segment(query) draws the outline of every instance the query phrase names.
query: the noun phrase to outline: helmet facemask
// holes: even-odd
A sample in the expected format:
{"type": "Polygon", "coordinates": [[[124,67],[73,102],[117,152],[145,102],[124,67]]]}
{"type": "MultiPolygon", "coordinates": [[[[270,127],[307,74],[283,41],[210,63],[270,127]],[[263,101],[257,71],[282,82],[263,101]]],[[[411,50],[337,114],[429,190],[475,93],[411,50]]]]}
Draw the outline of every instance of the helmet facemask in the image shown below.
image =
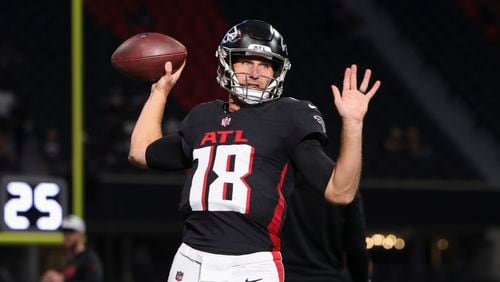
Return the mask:
{"type": "MultiPolygon", "coordinates": [[[[260,21],[253,20],[249,20],[232,28],[226,35],[223,40],[216,53],[218,60],[217,80],[220,85],[227,90],[241,102],[247,104],[257,104],[274,100],[279,98],[282,94],[284,81],[287,71],[292,67],[286,55],[286,47],[280,34],[268,24],[260,21]],[[271,62],[274,72],[274,77],[268,79],[268,83],[264,89],[257,89],[248,85],[247,81],[241,83],[238,79],[237,75],[234,71],[233,66],[236,57],[245,57],[245,56],[261,58],[271,62]],[[259,36],[263,35],[257,33],[264,31],[264,35],[272,38],[271,41],[263,41],[259,36]]],[[[240,73],[240,78],[242,74],[248,79],[249,74],[240,73]]]]}
{"type": "MultiPolygon", "coordinates": [[[[243,50],[229,49],[230,48],[220,46],[217,52],[217,56],[219,59],[219,64],[217,80],[222,87],[228,90],[242,102],[249,104],[256,104],[271,101],[279,98],[282,93],[284,80],[286,73],[290,68],[290,64],[287,58],[284,58],[276,54],[259,52],[247,49],[243,50]],[[248,86],[246,82],[241,84],[237,77],[237,73],[234,72],[232,65],[233,65],[235,56],[244,56],[261,57],[272,62],[275,73],[274,77],[264,77],[269,80],[265,89],[256,89],[248,86]]],[[[239,73],[244,75],[247,79],[250,74],[244,73],[239,73]]]]}

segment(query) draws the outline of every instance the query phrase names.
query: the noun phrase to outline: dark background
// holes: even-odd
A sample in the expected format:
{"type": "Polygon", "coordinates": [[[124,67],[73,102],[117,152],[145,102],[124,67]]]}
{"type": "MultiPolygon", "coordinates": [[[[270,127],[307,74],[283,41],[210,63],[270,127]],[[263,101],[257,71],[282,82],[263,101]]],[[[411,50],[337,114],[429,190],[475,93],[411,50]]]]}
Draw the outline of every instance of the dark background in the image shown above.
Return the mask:
{"type": "MultiPolygon", "coordinates": [[[[372,68],[375,78],[382,80],[382,87],[370,105],[364,132],[364,161],[362,185],[368,229],[367,238],[376,233],[395,234],[407,242],[403,250],[385,249],[377,245],[369,250],[374,264],[374,281],[500,281],[500,248],[499,221],[500,183],[477,162],[471,161],[470,153],[481,148],[492,148],[490,153],[498,164],[500,147],[499,105],[500,55],[499,3],[493,0],[398,1],[394,0],[348,1],[260,1],[192,0],[180,1],[142,0],[112,1],[85,0],[84,7],[85,210],[90,246],[97,250],[103,261],[106,281],[165,281],[171,260],[180,241],[181,223],[176,211],[183,174],[140,170],[127,163],[128,144],[131,129],[148,94],[150,85],[125,78],[110,66],[110,56],[119,44],[134,34],[146,31],[162,32],[179,40],[188,48],[187,66],[167,105],[164,132],[174,131],[186,112],[196,104],[227,95],[215,82],[216,68],[215,50],[225,32],[233,25],[248,17],[269,21],[283,34],[289,49],[292,68],[286,79],[284,95],[312,101],[324,114],[330,139],[327,151],[334,156],[337,152],[340,122],[333,104],[330,87],[332,83],[340,85],[344,68],[355,62],[361,69],[372,68]],[[433,111],[426,103],[466,113],[464,117],[471,125],[469,133],[477,137],[476,142],[462,145],[467,136],[449,134],[464,128],[464,124],[448,124],[438,119],[447,117],[446,111],[433,111]],[[401,51],[404,60],[412,64],[399,69],[387,51],[387,34],[398,40],[389,44],[390,50],[401,51]],[[437,81],[443,90],[423,101],[421,92],[437,81]],[[444,238],[449,242],[447,249],[439,249],[435,243],[444,238]],[[387,21],[390,25],[381,29],[373,22],[387,21]],[[406,70],[421,69],[420,73],[407,75],[406,70]]],[[[14,173],[59,176],[71,183],[71,26],[70,1],[4,1],[0,6],[0,176],[14,173]]],[[[23,268],[28,257],[38,259],[29,268],[37,272],[59,265],[56,247],[0,246],[0,281],[30,281],[23,268]]]]}

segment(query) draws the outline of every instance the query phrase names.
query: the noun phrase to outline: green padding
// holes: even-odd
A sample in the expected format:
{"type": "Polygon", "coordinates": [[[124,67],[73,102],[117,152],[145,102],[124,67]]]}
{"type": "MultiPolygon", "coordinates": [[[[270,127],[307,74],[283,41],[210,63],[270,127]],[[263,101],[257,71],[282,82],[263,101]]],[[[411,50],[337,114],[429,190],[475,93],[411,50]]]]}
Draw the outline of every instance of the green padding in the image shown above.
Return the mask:
{"type": "Polygon", "coordinates": [[[60,232],[4,232],[0,232],[0,244],[4,245],[6,244],[10,244],[14,245],[19,244],[61,244],[63,240],[63,234],[60,232]]]}

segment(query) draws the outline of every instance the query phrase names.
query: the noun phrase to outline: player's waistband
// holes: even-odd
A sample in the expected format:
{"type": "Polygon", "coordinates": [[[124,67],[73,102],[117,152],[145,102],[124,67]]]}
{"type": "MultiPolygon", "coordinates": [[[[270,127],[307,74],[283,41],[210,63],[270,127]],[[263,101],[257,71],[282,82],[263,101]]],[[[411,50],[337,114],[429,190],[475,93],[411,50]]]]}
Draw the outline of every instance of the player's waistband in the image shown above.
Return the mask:
{"type": "Polygon", "coordinates": [[[275,260],[280,260],[282,259],[280,251],[264,252],[257,252],[249,254],[241,255],[227,255],[215,254],[201,251],[195,249],[184,243],[182,243],[178,250],[181,254],[191,259],[201,263],[203,259],[224,260],[230,259],[231,263],[234,265],[253,263],[264,261],[275,260]]]}

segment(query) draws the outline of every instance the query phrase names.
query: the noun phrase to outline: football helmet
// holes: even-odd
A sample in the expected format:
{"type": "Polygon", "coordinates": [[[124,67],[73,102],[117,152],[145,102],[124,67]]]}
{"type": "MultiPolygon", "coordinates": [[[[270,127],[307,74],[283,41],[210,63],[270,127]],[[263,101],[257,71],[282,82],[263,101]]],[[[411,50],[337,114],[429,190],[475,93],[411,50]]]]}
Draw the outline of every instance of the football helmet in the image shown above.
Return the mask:
{"type": "Polygon", "coordinates": [[[246,20],[234,26],[226,33],[217,50],[216,55],[218,59],[217,82],[224,88],[228,90],[242,102],[248,104],[257,104],[277,99],[282,95],[284,81],[287,71],[292,67],[288,57],[287,47],[281,34],[268,23],[258,20],[246,20]],[[234,58],[242,56],[255,56],[264,58],[272,62],[275,77],[271,78],[265,89],[257,89],[249,87],[240,83],[233,69],[234,58]]]}

